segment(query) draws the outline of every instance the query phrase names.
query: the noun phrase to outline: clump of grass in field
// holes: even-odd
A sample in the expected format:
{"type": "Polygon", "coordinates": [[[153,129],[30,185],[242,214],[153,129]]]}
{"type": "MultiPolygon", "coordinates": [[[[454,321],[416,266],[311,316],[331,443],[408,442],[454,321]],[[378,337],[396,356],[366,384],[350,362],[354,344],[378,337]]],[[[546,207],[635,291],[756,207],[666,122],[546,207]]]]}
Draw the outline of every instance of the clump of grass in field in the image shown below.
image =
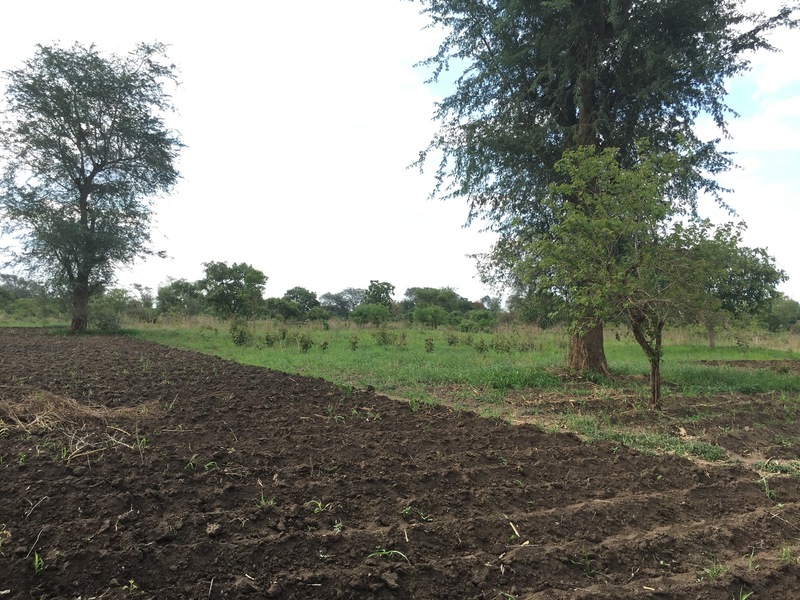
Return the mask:
{"type": "Polygon", "coordinates": [[[719,446],[693,440],[686,440],[679,437],[661,433],[635,432],[615,429],[606,415],[580,415],[573,413],[568,413],[561,417],[562,426],[590,440],[615,442],[640,451],[651,452],[667,452],[676,454],[680,456],[691,456],[712,462],[726,459],[728,455],[725,449],[719,446]]]}

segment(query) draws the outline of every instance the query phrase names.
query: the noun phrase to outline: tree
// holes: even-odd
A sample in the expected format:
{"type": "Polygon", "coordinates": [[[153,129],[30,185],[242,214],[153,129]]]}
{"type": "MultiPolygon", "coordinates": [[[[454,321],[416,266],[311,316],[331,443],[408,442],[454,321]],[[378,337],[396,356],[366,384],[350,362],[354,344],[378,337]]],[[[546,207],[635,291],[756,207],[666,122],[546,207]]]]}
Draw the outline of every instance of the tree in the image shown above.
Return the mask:
{"type": "Polygon", "coordinates": [[[743,225],[734,226],[730,224],[718,229],[713,237],[703,241],[695,250],[699,260],[709,266],[709,275],[705,287],[707,297],[690,316],[706,327],[710,347],[716,347],[716,326],[745,315],[754,316],[767,313],[774,299],[779,297],[777,286],[788,278],[784,271],[776,267],[774,259],[763,248],[752,248],[741,246],[743,225]]]}
{"type": "Polygon", "coordinates": [[[457,312],[460,313],[465,313],[472,309],[474,305],[468,300],[458,295],[454,289],[447,287],[440,288],[420,287],[415,287],[406,289],[404,302],[410,309],[437,306],[443,309],[447,313],[457,312]]]}
{"type": "Polygon", "coordinates": [[[156,301],[157,311],[162,314],[169,313],[186,316],[192,316],[201,313],[205,308],[205,301],[198,283],[194,283],[190,282],[185,279],[179,279],[175,280],[168,280],[167,284],[158,288],[157,292],[156,301]]]}
{"type": "Polygon", "coordinates": [[[767,329],[772,332],[793,331],[800,334],[800,303],[781,293],[773,302],[768,313],[762,317],[762,322],[767,329]]]}
{"type": "Polygon", "coordinates": [[[331,293],[327,293],[320,296],[321,306],[333,315],[343,318],[347,318],[354,308],[362,303],[366,290],[359,288],[347,288],[336,294],[331,293]]]}
{"type": "MultiPolygon", "coordinates": [[[[665,192],[670,199],[691,213],[699,189],[716,194],[721,190],[712,177],[730,166],[729,158],[717,148],[717,140],[700,140],[693,125],[701,114],[710,114],[723,133],[730,110],[726,107],[724,81],[748,69],[748,52],[771,48],[765,34],[781,25],[795,26],[792,7],[783,8],[773,16],[743,13],[732,0],[530,0],[420,0],[433,25],[447,31],[437,53],[421,64],[433,68],[433,82],[452,67],[458,69],[454,92],[439,103],[435,115],[441,127],[417,163],[422,167],[429,154],[441,155],[434,195],[465,199],[470,207],[469,222],[483,217],[499,235],[498,244],[485,260],[500,279],[519,262],[530,242],[549,237],[558,217],[544,206],[550,184],[564,181],[554,167],[566,151],[586,146],[618,149],[616,158],[623,168],[632,168],[638,161],[637,140],[647,139],[650,149],[658,153],[677,152],[681,163],[665,192]]],[[[586,313],[571,340],[569,363],[573,369],[607,372],[602,323],[598,314],[586,313]]]]}
{"type": "Polygon", "coordinates": [[[196,283],[205,298],[205,302],[214,314],[220,318],[227,319],[238,316],[246,318],[256,316],[263,305],[263,292],[267,279],[264,273],[245,263],[235,263],[229,266],[224,262],[212,262],[204,263],[205,271],[205,277],[196,283]]]}
{"type": "Polygon", "coordinates": [[[293,319],[301,319],[303,315],[301,307],[295,302],[280,298],[267,298],[264,303],[264,311],[267,316],[271,318],[279,318],[285,321],[293,319]]]}
{"type": "Polygon", "coordinates": [[[310,291],[305,288],[297,286],[289,290],[284,294],[283,299],[290,302],[293,302],[299,306],[303,316],[306,316],[311,309],[319,307],[320,303],[317,297],[316,293],[310,291]]]}
{"type": "Polygon", "coordinates": [[[356,324],[363,325],[370,323],[377,327],[389,320],[391,316],[390,308],[383,304],[361,304],[352,311],[351,315],[356,324]]]}
{"type": "Polygon", "coordinates": [[[38,46],[37,53],[20,68],[4,72],[8,82],[6,94],[8,120],[1,139],[5,168],[0,188],[0,214],[7,223],[6,232],[17,234],[22,247],[13,259],[66,288],[72,299],[72,332],[87,329],[89,297],[113,281],[115,268],[151,253],[149,228],[152,212],[152,197],[171,189],[179,177],[175,162],[182,145],[176,133],[165,126],[163,115],[172,108],[165,84],[175,82],[174,66],[164,63],[166,46],[141,44],[126,56],[102,55],[92,46],[75,45],[68,49],[52,46],[38,46]]]}
{"type": "Polygon", "coordinates": [[[436,328],[447,321],[449,314],[441,306],[431,305],[416,307],[413,312],[414,321],[436,328]]]}
{"type": "Polygon", "coordinates": [[[392,307],[392,295],[396,287],[388,282],[382,282],[375,280],[371,280],[362,300],[362,304],[367,305],[382,305],[389,309],[392,307]]]}
{"type": "Polygon", "coordinates": [[[589,145],[567,153],[556,165],[557,172],[565,176],[566,182],[552,187],[543,205],[557,217],[552,227],[552,239],[541,238],[530,245],[528,255],[539,273],[547,273],[546,278],[536,283],[538,287],[549,286],[557,294],[572,299],[564,306],[570,329],[574,331],[587,326],[584,316],[589,313],[605,319],[623,316],[650,363],[651,405],[658,408],[660,402],[662,343],[663,329],[669,319],[704,303],[708,299],[707,281],[718,274],[717,264],[705,259],[701,250],[710,240],[725,245],[736,244],[729,227],[714,229],[707,220],[688,219],[663,195],[680,160],[675,154],[660,155],[640,151],[640,163],[631,169],[620,168],[615,148],[599,152],[589,145]]]}

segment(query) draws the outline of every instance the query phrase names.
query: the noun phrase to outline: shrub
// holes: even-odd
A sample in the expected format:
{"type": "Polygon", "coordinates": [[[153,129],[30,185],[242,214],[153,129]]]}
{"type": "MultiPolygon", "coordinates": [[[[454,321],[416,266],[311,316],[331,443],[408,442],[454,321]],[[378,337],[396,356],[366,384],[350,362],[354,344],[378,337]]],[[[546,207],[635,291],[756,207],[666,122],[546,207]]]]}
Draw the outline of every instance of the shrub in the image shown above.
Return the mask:
{"type": "Polygon", "coordinates": [[[250,344],[252,342],[253,336],[246,319],[242,317],[235,317],[231,322],[230,328],[229,330],[233,343],[238,346],[242,346],[250,344]]]}

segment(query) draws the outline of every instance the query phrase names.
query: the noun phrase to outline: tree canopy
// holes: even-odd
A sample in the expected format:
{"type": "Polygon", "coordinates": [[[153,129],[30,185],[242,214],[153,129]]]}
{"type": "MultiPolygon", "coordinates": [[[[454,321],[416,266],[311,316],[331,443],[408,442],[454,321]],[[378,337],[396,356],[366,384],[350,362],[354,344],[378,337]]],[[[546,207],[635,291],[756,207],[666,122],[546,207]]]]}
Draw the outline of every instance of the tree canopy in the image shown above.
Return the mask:
{"type": "Polygon", "coordinates": [[[227,263],[211,261],[204,264],[205,270],[205,277],[197,282],[197,286],[204,297],[204,301],[214,314],[220,318],[243,317],[247,318],[257,315],[262,307],[264,287],[268,278],[263,272],[246,263],[233,263],[230,267],[227,263]]]}
{"type": "MultiPolygon", "coordinates": [[[[551,184],[565,181],[555,167],[565,152],[585,146],[616,149],[615,158],[623,168],[633,168],[639,161],[639,141],[645,140],[650,151],[660,154],[673,153],[679,160],[663,193],[684,212],[694,213],[699,190],[718,195],[721,190],[713,176],[730,167],[730,158],[718,148],[718,139],[700,139],[694,126],[701,115],[709,114],[724,135],[727,119],[734,114],[726,104],[725,81],[749,68],[748,52],[772,49],[766,34],[775,27],[797,25],[790,6],[773,15],[745,12],[732,0],[545,0],[521,2],[517,0],[421,0],[422,12],[447,33],[437,53],[420,64],[433,69],[433,81],[452,68],[457,73],[454,92],[440,102],[434,115],[441,127],[417,163],[422,167],[429,155],[440,156],[435,194],[467,200],[471,220],[481,216],[499,236],[498,245],[488,258],[487,276],[513,269],[527,243],[548,235],[559,217],[544,204],[551,184]]],[[[587,314],[585,319],[596,324],[573,337],[570,367],[606,371],[601,324],[595,315],[587,314]]],[[[537,293],[528,280],[521,287],[537,293]]]]}
{"type": "Polygon", "coordinates": [[[89,296],[114,280],[115,268],[151,252],[149,231],[153,196],[171,189],[179,177],[175,162],[182,145],[177,134],[165,125],[164,114],[173,108],[164,85],[176,82],[175,66],[164,62],[166,47],[160,44],[140,44],[126,56],[102,55],[95,47],[76,44],[71,47],[39,46],[34,56],[17,69],[7,71],[5,123],[1,135],[4,169],[0,187],[0,215],[6,223],[6,232],[16,234],[22,246],[14,259],[66,289],[73,301],[72,330],[81,331],[87,327],[89,296]]]}

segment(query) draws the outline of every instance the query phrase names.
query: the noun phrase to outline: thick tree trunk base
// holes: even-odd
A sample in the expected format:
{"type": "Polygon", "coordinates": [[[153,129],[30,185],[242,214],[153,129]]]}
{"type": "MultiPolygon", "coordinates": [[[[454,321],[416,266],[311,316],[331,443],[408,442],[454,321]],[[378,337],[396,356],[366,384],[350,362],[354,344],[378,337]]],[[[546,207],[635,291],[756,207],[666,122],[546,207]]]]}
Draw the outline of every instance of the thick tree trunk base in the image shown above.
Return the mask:
{"type": "Polygon", "coordinates": [[[81,316],[74,316],[72,319],[70,330],[73,333],[82,333],[86,331],[88,326],[87,319],[81,316]]]}
{"type": "Polygon", "coordinates": [[[574,335],[571,339],[568,361],[568,367],[572,370],[582,372],[590,371],[606,376],[610,375],[607,361],[604,350],[604,343],[603,326],[600,322],[584,333],[574,335]]]}

